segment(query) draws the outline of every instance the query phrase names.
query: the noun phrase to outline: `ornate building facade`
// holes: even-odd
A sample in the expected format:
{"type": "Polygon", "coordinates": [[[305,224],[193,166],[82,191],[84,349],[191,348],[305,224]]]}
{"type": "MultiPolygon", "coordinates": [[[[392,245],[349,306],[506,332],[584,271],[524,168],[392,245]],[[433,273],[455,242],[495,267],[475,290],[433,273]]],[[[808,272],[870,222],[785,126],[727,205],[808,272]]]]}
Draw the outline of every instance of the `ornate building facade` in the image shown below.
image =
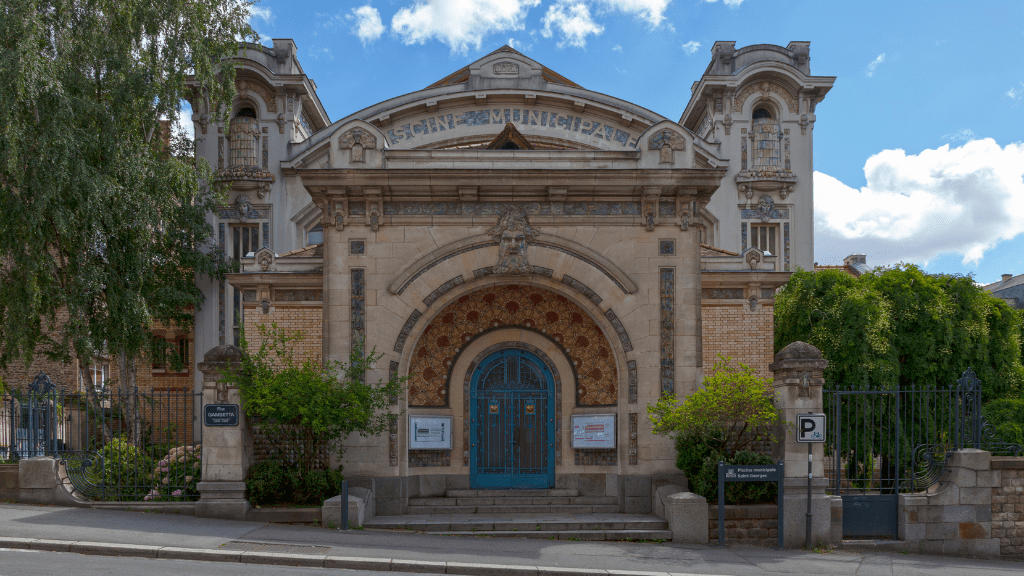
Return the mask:
{"type": "Polygon", "coordinates": [[[269,322],[303,331],[302,353],[344,361],[357,341],[385,355],[367,378],[409,374],[408,392],[395,400],[392,430],[380,438],[348,438],[344,461],[346,475],[397,479],[445,475],[454,487],[556,487],[587,479],[622,494],[628,479],[677,474],[672,441],[652,434],[645,407],[666,393],[682,397],[695,391],[717,353],[733,356],[766,374],[773,350],[773,294],[797,267],[813,268],[812,138],[816,107],[835,78],[810,76],[808,43],[736,47],[720,41],[679,122],[623,100],[591,91],[506,46],[421,90],[400,96],[331,122],[295,56],[294,42],[275,39],[273,48],[252,45],[236,61],[239,91],[228,128],[214,123],[200,98],[193,103],[198,150],[232,186],[228,204],[210,217],[220,245],[244,267],[222,283],[206,285],[207,304],[197,315],[195,346],[199,351],[257,336],[256,325],[269,322]],[[438,444],[419,441],[421,431],[438,444]]]}

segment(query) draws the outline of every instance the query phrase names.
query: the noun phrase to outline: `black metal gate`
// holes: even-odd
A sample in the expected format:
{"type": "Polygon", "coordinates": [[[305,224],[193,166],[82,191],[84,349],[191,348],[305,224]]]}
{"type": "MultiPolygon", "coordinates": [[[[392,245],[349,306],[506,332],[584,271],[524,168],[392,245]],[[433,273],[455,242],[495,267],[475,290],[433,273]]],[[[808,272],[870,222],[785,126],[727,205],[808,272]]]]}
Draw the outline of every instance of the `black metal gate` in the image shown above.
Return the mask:
{"type": "Polygon", "coordinates": [[[843,497],[843,536],[857,538],[896,538],[898,534],[898,500],[901,493],[923,491],[937,482],[945,467],[947,456],[954,450],[970,447],[988,450],[996,454],[1019,454],[1022,447],[1002,442],[982,416],[980,379],[969,368],[950,388],[918,390],[861,390],[839,389],[825,390],[825,409],[833,430],[826,448],[826,473],[830,481],[830,491],[843,497]]]}
{"type": "Polygon", "coordinates": [[[0,395],[0,460],[15,460],[40,456],[51,456],[58,459],[60,473],[69,489],[81,498],[111,501],[165,500],[180,501],[198,499],[197,484],[201,476],[201,429],[196,418],[202,397],[191,390],[170,389],[127,392],[115,389],[89,390],[82,392],[61,390],[42,372],[23,390],[0,395]]]}

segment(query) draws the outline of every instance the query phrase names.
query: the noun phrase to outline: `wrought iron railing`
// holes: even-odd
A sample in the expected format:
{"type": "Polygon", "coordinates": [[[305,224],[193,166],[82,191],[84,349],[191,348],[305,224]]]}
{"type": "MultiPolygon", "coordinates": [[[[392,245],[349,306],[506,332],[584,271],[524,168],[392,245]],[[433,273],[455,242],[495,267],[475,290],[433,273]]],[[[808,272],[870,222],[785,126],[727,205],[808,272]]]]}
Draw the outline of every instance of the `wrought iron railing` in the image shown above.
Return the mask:
{"type": "Polygon", "coordinates": [[[997,438],[994,429],[986,420],[982,411],[981,383],[974,371],[969,368],[953,386],[935,389],[857,390],[836,388],[824,390],[824,407],[829,419],[829,442],[826,446],[826,474],[835,493],[862,493],[894,494],[924,490],[938,482],[951,452],[963,448],[983,449],[998,455],[1020,455],[1022,447],[997,438]]]}
{"type": "Polygon", "coordinates": [[[15,460],[39,456],[51,456],[58,459],[61,477],[69,491],[81,498],[105,501],[186,501],[198,499],[196,487],[201,475],[201,427],[197,416],[202,397],[191,390],[147,390],[127,391],[114,388],[82,392],[63,390],[53,384],[45,374],[40,374],[26,390],[0,395],[0,460],[15,460]]]}

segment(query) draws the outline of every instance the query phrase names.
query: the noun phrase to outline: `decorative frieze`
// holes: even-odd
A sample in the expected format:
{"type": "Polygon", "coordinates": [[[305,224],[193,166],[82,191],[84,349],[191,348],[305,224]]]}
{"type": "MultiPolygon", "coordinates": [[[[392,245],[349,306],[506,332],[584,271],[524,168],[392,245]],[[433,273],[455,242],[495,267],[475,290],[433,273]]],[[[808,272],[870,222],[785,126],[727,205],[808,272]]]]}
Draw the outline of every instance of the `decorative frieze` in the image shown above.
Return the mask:
{"type": "Polygon", "coordinates": [[[393,349],[396,352],[401,353],[408,336],[411,334],[412,328],[422,315],[422,313],[418,310],[414,310],[407,319],[397,338],[393,349]]]}
{"type": "Polygon", "coordinates": [[[784,271],[790,271],[790,223],[786,222],[784,225],[783,235],[784,253],[784,271]]]}
{"type": "Polygon", "coordinates": [[[628,382],[628,403],[632,404],[636,404],[638,400],[638,379],[637,364],[635,360],[627,360],[628,382]]]}
{"type": "Polygon", "coordinates": [[[612,309],[607,309],[604,314],[606,318],[612,325],[619,338],[624,351],[629,352],[633,350],[631,341],[623,325],[612,309]]]}
{"type": "Polygon", "coordinates": [[[747,99],[756,92],[760,92],[763,99],[767,98],[769,94],[775,93],[787,106],[790,113],[794,114],[798,114],[798,103],[795,97],[785,88],[772,82],[764,81],[748,84],[733,100],[734,104],[733,113],[739,113],[743,111],[743,106],[747,99]]]}
{"type": "MultiPolygon", "coordinates": [[[[389,366],[389,380],[395,380],[398,376],[399,362],[392,360],[389,366]]],[[[389,401],[391,405],[398,405],[398,396],[396,395],[389,396],[389,401]]]]}
{"type": "Polygon", "coordinates": [[[788,209],[777,209],[774,201],[769,195],[762,195],[756,209],[741,209],[741,218],[748,219],[758,219],[764,222],[775,219],[788,219],[790,216],[788,209]]]}
{"type": "Polygon", "coordinates": [[[409,450],[408,455],[408,461],[409,467],[444,467],[451,466],[451,450],[409,450]]]}
{"type": "Polygon", "coordinates": [[[398,416],[393,414],[389,415],[389,460],[390,466],[398,466],[398,416]]]}
{"type": "Polygon", "coordinates": [[[460,275],[450,279],[434,290],[428,296],[423,299],[423,303],[428,307],[434,303],[435,301],[453,288],[464,283],[463,276],[460,275]]]}
{"type": "Polygon", "coordinates": [[[638,415],[635,413],[629,413],[629,449],[628,453],[630,466],[638,464],[638,415]]]}
{"type": "Polygon", "coordinates": [[[353,268],[351,271],[351,334],[353,346],[357,343],[365,342],[365,269],[359,268],[353,268]]]}
{"type": "Polygon", "coordinates": [[[761,288],[760,293],[762,299],[775,299],[775,290],[770,288],[761,288]]]}
{"type": "Polygon", "coordinates": [[[323,293],[322,289],[291,289],[287,290],[275,290],[274,295],[274,302],[280,302],[303,301],[322,301],[323,297],[323,293]]]}
{"type": "Polygon", "coordinates": [[[602,298],[595,293],[591,288],[569,275],[563,275],[560,283],[567,285],[588,298],[593,304],[597,305],[602,302],[602,298]]]}
{"type": "Polygon", "coordinates": [[[575,465],[617,466],[617,449],[574,449],[574,461],[575,465]]]}
{"type": "Polygon", "coordinates": [[[676,203],[673,201],[662,201],[658,203],[659,216],[666,217],[676,216],[676,203]]]}
{"type": "Polygon", "coordinates": [[[701,295],[702,299],[744,299],[744,292],[742,288],[703,288],[701,291],[701,295]]]}
{"type": "Polygon", "coordinates": [[[661,368],[660,372],[662,393],[674,393],[675,368],[674,359],[674,307],[675,277],[673,268],[660,268],[660,336],[661,368]]]}
{"type": "Polygon", "coordinates": [[[640,216],[640,204],[636,202],[601,201],[591,202],[519,202],[507,203],[485,202],[384,202],[384,216],[501,216],[503,209],[512,206],[528,216],[640,216]]]}

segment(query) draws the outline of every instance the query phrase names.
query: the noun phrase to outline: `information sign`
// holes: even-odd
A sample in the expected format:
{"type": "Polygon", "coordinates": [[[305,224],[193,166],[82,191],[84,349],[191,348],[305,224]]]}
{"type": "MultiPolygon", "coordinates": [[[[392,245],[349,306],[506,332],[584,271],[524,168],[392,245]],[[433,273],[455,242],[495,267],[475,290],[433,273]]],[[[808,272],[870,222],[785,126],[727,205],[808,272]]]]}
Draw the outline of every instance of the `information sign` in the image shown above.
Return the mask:
{"type": "Polygon", "coordinates": [[[615,416],[613,413],[603,415],[576,415],[572,416],[573,429],[572,448],[589,448],[593,449],[616,448],[615,416]]]}
{"type": "Polygon", "coordinates": [[[778,482],[777,499],[777,515],[778,521],[777,544],[779,548],[783,548],[784,538],[784,512],[783,505],[784,483],[784,469],[782,461],[776,464],[762,465],[727,465],[719,461],[718,492],[718,533],[719,537],[718,545],[723,547],[725,538],[725,483],[730,482],[778,482]]]}
{"type": "Polygon", "coordinates": [[[825,442],[826,414],[799,414],[796,418],[796,423],[797,441],[801,443],[821,443],[825,442]]]}
{"type": "Polygon", "coordinates": [[[448,416],[419,416],[409,415],[410,443],[409,448],[414,450],[419,449],[452,449],[452,444],[451,432],[452,428],[452,418],[448,416]]]}
{"type": "Polygon", "coordinates": [[[204,408],[204,422],[206,426],[238,426],[239,422],[239,405],[235,404],[207,404],[204,408]]]}

